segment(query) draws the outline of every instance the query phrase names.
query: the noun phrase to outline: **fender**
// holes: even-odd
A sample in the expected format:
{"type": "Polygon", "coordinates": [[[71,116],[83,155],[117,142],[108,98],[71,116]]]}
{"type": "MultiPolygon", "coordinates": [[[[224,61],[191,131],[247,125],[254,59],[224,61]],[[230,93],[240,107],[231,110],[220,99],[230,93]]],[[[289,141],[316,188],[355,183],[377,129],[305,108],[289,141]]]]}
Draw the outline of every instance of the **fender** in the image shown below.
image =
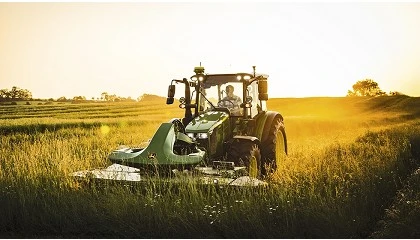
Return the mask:
{"type": "Polygon", "coordinates": [[[237,135],[239,136],[234,136],[232,140],[231,140],[232,142],[236,140],[236,141],[240,142],[244,141],[248,141],[256,143],[259,147],[260,143],[260,141],[257,137],[251,136],[243,136],[237,135]]]}
{"type": "Polygon", "coordinates": [[[246,136],[238,135],[236,136],[235,136],[227,142],[228,148],[228,149],[233,145],[237,144],[241,144],[245,142],[250,142],[254,143],[258,145],[258,147],[261,147],[261,143],[259,139],[257,137],[251,136],[246,136]]]}
{"type": "Polygon", "coordinates": [[[186,155],[176,155],[173,151],[173,147],[176,137],[173,123],[162,123],[146,148],[142,149],[135,149],[127,148],[113,151],[108,158],[112,161],[111,162],[135,167],[149,165],[191,165],[200,163],[205,157],[206,152],[198,149],[197,153],[193,153],[186,155]]]}

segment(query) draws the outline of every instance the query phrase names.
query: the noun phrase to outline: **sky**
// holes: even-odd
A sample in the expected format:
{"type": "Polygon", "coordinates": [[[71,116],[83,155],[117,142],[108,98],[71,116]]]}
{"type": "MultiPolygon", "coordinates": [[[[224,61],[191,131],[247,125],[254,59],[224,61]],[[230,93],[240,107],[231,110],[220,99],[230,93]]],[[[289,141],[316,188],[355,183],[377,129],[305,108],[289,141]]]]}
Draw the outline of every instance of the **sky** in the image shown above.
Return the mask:
{"type": "Polygon", "coordinates": [[[411,96],[420,96],[420,2],[284,2],[220,1],[216,2],[127,2],[123,3],[115,2],[0,2],[0,89],[10,89],[14,86],[30,90],[34,98],[51,98],[84,96],[88,99],[100,97],[102,92],[135,98],[145,93],[165,96],[171,80],[191,77],[195,66],[203,65],[207,73],[223,73],[252,72],[252,66],[256,66],[257,72],[269,75],[269,98],[290,97],[345,96],[355,82],[365,79],[373,79],[384,92],[398,91],[411,96]]]}

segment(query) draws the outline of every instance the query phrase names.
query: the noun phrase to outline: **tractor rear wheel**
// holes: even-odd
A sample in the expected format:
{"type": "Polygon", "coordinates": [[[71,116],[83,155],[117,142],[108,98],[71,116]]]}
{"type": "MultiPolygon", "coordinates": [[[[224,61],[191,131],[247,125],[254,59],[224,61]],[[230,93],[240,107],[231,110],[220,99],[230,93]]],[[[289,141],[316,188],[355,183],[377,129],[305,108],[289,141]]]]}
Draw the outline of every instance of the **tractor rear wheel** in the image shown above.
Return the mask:
{"type": "Polygon", "coordinates": [[[262,175],[267,176],[275,172],[278,166],[285,160],[287,152],[287,141],[286,137],[284,124],[281,118],[278,115],[274,120],[270,128],[270,130],[266,139],[262,144],[262,148],[261,151],[263,156],[262,163],[262,175]]]}
{"type": "Polygon", "coordinates": [[[229,161],[233,161],[235,164],[235,166],[245,166],[249,177],[258,178],[261,176],[261,155],[259,146],[255,143],[250,141],[237,141],[237,140],[232,143],[227,156],[229,161]]]}

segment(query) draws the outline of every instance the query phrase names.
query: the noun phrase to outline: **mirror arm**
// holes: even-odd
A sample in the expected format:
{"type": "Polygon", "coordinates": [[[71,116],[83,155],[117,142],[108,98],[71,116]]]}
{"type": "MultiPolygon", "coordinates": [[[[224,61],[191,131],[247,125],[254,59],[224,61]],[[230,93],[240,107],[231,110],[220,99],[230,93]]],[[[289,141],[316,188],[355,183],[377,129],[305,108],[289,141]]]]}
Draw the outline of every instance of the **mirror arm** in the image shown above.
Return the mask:
{"type": "Polygon", "coordinates": [[[174,81],[176,83],[184,83],[183,80],[174,79],[171,81],[171,85],[173,85],[174,81]]]}

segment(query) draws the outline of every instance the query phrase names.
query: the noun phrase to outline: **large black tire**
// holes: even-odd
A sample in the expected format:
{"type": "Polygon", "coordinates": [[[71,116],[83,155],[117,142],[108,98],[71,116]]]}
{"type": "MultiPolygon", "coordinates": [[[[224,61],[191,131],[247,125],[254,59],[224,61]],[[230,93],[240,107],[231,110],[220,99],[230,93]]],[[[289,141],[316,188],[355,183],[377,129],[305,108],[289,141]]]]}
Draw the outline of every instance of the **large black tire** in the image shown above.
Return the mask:
{"type": "Polygon", "coordinates": [[[227,157],[228,161],[233,161],[235,164],[235,166],[245,166],[247,171],[248,176],[256,178],[261,178],[261,155],[259,146],[255,143],[250,141],[246,141],[234,140],[228,152],[227,157]]]}
{"type": "Polygon", "coordinates": [[[277,170],[277,166],[281,164],[285,160],[287,153],[287,141],[284,124],[282,119],[280,116],[276,116],[273,121],[269,131],[266,140],[261,144],[262,162],[262,176],[268,176],[273,173],[277,170]]]}

